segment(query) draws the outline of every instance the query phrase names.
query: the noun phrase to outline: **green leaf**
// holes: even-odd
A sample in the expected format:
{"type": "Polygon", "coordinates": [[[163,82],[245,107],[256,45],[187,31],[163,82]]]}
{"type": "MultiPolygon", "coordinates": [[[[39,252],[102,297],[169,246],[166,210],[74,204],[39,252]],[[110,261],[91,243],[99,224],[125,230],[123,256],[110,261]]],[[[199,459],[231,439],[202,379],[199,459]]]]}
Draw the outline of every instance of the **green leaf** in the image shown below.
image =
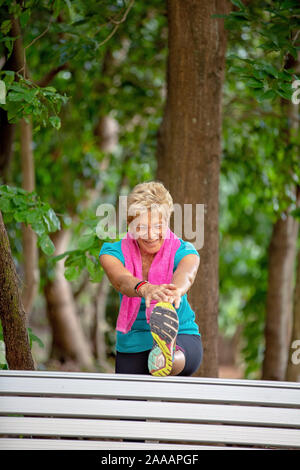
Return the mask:
{"type": "Polygon", "coordinates": [[[61,121],[59,117],[57,116],[50,116],[49,119],[50,124],[56,129],[59,130],[61,126],[61,121]]]}
{"type": "Polygon", "coordinates": [[[67,251],[59,255],[51,257],[50,260],[51,262],[55,263],[60,260],[67,256],[68,254],[73,253],[73,250],[68,250],[70,251],[67,251]]]}
{"type": "Polygon", "coordinates": [[[26,213],[25,219],[28,224],[36,224],[40,222],[41,216],[40,212],[35,209],[31,209],[31,207],[26,213]]]}
{"type": "Polygon", "coordinates": [[[69,10],[71,24],[72,23],[74,22],[76,17],[76,12],[75,14],[74,9],[72,5],[70,0],[65,0],[65,1],[67,5],[69,10]]]}
{"type": "Polygon", "coordinates": [[[280,79],[292,81],[293,77],[292,78],[292,74],[289,70],[285,70],[285,69],[281,71],[280,70],[278,76],[280,79]]]}
{"type": "Polygon", "coordinates": [[[11,202],[9,198],[5,198],[4,196],[1,196],[0,201],[0,210],[3,212],[8,212],[12,211],[12,207],[11,202]]]}
{"type": "Polygon", "coordinates": [[[54,0],[53,9],[53,13],[55,19],[59,14],[62,7],[61,6],[61,0],[54,0]]]}
{"type": "Polygon", "coordinates": [[[103,276],[103,271],[101,268],[100,264],[98,263],[95,264],[90,258],[87,258],[86,261],[86,266],[89,273],[91,277],[91,282],[100,282],[103,276]]]}
{"type": "Polygon", "coordinates": [[[65,278],[70,281],[76,280],[79,276],[80,273],[79,273],[78,269],[74,266],[70,266],[66,268],[64,274],[65,278]]]}
{"type": "Polygon", "coordinates": [[[233,4],[242,10],[245,10],[245,6],[242,2],[241,0],[231,0],[232,5],[233,4]]]}
{"type": "Polygon", "coordinates": [[[300,6],[298,0],[285,0],[280,2],[280,9],[288,9],[300,6]]]}
{"type": "Polygon", "coordinates": [[[286,91],[279,88],[277,90],[276,88],[276,93],[282,97],[288,100],[290,100],[291,96],[291,93],[289,93],[286,91]]]}
{"type": "Polygon", "coordinates": [[[258,102],[262,102],[263,101],[264,91],[263,89],[259,88],[253,88],[253,93],[258,102]]]}
{"type": "Polygon", "coordinates": [[[75,250],[66,258],[65,262],[65,266],[72,266],[79,267],[79,269],[83,269],[85,267],[86,261],[86,257],[84,253],[80,251],[77,251],[75,250]]]}
{"type": "MultiPolygon", "coordinates": [[[[99,253],[101,248],[100,247],[98,241],[93,247],[89,249],[89,253],[97,259],[98,259],[99,253]]],[[[123,237],[125,235],[124,233],[123,237]]]]}
{"type": "Polygon", "coordinates": [[[20,24],[22,29],[25,27],[29,20],[31,13],[31,9],[28,8],[21,13],[19,17],[20,24]]]}
{"type": "Polygon", "coordinates": [[[297,60],[298,54],[297,48],[295,47],[289,46],[288,49],[290,53],[294,58],[296,60],[297,60]]]}
{"type": "Polygon", "coordinates": [[[267,100],[268,99],[273,99],[277,97],[275,96],[277,96],[275,91],[270,89],[271,90],[267,90],[262,96],[262,98],[267,100]]]}
{"type": "Polygon", "coordinates": [[[44,224],[40,221],[31,224],[31,227],[34,232],[40,237],[44,235],[45,233],[45,228],[44,224]]]}
{"type": "Polygon", "coordinates": [[[32,343],[35,342],[37,342],[41,348],[44,348],[44,344],[41,340],[40,338],[39,338],[33,333],[31,328],[27,328],[29,336],[30,342],[30,348],[32,347],[32,343]]]}
{"type": "Polygon", "coordinates": [[[237,11],[232,11],[230,14],[231,20],[233,17],[235,21],[249,21],[249,19],[248,12],[247,14],[244,10],[243,12],[241,11],[235,12],[237,11]]]}
{"type": "Polygon", "coordinates": [[[43,218],[48,228],[49,233],[50,232],[53,232],[58,230],[61,228],[60,221],[56,215],[53,209],[50,208],[47,212],[47,214],[43,216],[43,218]]]}
{"type": "Polygon", "coordinates": [[[278,78],[279,72],[272,64],[264,64],[263,63],[262,68],[269,76],[273,77],[278,78]]]}
{"type": "Polygon", "coordinates": [[[2,80],[0,80],[0,104],[6,104],[6,86],[4,81],[2,80]]]}
{"type": "Polygon", "coordinates": [[[228,18],[229,16],[230,15],[222,14],[214,14],[210,16],[212,17],[210,18],[228,18]]]}
{"type": "Polygon", "coordinates": [[[96,283],[97,283],[101,282],[103,275],[104,274],[102,272],[100,268],[97,272],[96,270],[92,276],[91,274],[91,282],[96,283]]]}
{"type": "Polygon", "coordinates": [[[253,71],[252,72],[254,77],[259,80],[263,79],[268,77],[268,74],[262,69],[253,69],[253,71]]]}
{"type": "Polygon", "coordinates": [[[291,215],[295,218],[300,219],[300,208],[296,208],[295,210],[291,211],[291,215]]]}
{"type": "Polygon", "coordinates": [[[28,90],[25,92],[24,93],[24,99],[27,103],[31,103],[37,95],[38,91],[37,89],[31,89],[33,90],[28,90]]]}
{"type": "Polygon", "coordinates": [[[16,93],[12,91],[13,92],[9,92],[8,97],[10,102],[11,101],[15,102],[22,101],[24,100],[24,95],[21,93],[16,93]]]}
{"type": "Polygon", "coordinates": [[[49,256],[50,255],[55,251],[55,247],[52,241],[48,235],[44,234],[39,239],[39,245],[44,253],[49,256]]]}
{"type": "Polygon", "coordinates": [[[15,72],[10,70],[5,70],[7,71],[3,71],[3,74],[5,74],[5,81],[7,85],[11,85],[14,82],[15,78],[15,72]]]}
{"type": "Polygon", "coordinates": [[[1,25],[0,29],[4,36],[6,36],[10,30],[11,28],[11,20],[4,20],[1,24],[1,25]]]}
{"type": "Polygon", "coordinates": [[[43,92],[47,91],[52,93],[56,93],[56,88],[55,88],[51,86],[47,87],[45,87],[43,88],[43,92]]]}
{"type": "Polygon", "coordinates": [[[264,86],[264,85],[263,81],[257,80],[259,79],[251,78],[246,81],[246,85],[252,88],[263,88],[264,86]]]}
{"type": "Polygon", "coordinates": [[[16,91],[20,93],[24,93],[25,90],[26,92],[26,87],[25,89],[24,85],[20,84],[16,82],[15,81],[12,85],[11,83],[10,89],[16,91]]]}
{"type": "Polygon", "coordinates": [[[88,271],[91,275],[93,275],[95,271],[95,267],[94,263],[91,259],[87,257],[86,260],[86,267],[88,271]]]}
{"type": "Polygon", "coordinates": [[[13,215],[14,215],[14,219],[18,222],[26,222],[27,212],[22,210],[17,210],[19,211],[15,211],[13,215]]]}
{"type": "Polygon", "coordinates": [[[278,81],[278,85],[280,89],[282,89],[288,93],[292,93],[292,88],[291,83],[284,82],[280,81],[279,83],[278,81]]]}
{"type": "Polygon", "coordinates": [[[84,235],[79,239],[78,244],[78,248],[81,250],[86,250],[91,247],[94,243],[95,239],[95,235],[93,232],[92,234],[84,235]]]}

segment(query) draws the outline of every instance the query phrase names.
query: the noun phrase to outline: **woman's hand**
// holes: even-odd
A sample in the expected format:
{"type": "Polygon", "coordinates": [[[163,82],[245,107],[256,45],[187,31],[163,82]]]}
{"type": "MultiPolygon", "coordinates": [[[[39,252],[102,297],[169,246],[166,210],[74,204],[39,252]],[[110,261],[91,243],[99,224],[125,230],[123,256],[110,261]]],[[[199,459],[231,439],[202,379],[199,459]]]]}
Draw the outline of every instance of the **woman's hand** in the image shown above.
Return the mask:
{"type": "Polygon", "coordinates": [[[181,297],[181,293],[180,289],[173,284],[168,284],[156,285],[148,283],[142,286],[139,290],[141,294],[145,299],[147,309],[149,307],[151,300],[156,300],[164,302],[168,302],[172,303],[175,302],[175,308],[179,308],[181,297]]]}
{"type": "Polygon", "coordinates": [[[169,301],[172,305],[174,302],[176,310],[178,308],[179,308],[181,300],[182,295],[183,293],[181,289],[179,288],[174,284],[165,284],[168,290],[168,299],[169,297],[168,303],[169,301]]]}

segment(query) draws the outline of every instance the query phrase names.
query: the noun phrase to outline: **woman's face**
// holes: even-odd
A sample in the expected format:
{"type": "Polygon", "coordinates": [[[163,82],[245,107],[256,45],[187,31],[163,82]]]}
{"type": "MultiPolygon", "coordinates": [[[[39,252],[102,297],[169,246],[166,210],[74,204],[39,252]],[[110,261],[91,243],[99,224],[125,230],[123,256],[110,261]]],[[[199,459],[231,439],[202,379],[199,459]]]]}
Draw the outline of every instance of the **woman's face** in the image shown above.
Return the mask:
{"type": "Polygon", "coordinates": [[[144,254],[153,255],[159,251],[161,246],[162,246],[168,225],[164,219],[161,213],[157,211],[152,211],[148,210],[148,212],[140,215],[136,226],[137,241],[139,245],[140,249],[144,254]]]}

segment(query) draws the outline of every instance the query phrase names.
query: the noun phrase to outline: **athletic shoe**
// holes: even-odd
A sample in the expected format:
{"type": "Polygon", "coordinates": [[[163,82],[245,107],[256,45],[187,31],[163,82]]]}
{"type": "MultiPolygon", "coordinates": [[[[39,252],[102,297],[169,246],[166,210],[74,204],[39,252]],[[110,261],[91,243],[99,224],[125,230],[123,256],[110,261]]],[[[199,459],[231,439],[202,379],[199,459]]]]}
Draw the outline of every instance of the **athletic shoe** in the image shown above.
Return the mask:
{"type": "Polygon", "coordinates": [[[167,302],[158,302],[155,306],[151,314],[150,321],[150,325],[151,333],[155,342],[154,346],[149,354],[148,361],[148,368],[151,374],[155,376],[165,376],[171,373],[178,329],[179,323],[177,313],[172,304],[167,302]]]}
{"type": "MultiPolygon", "coordinates": [[[[164,368],[166,364],[166,360],[159,346],[155,345],[150,352],[148,358],[148,368],[152,375],[159,375],[158,372],[159,371],[164,368]],[[157,374],[152,373],[157,371],[157,374]]],[[[182,350],[177,344],[173,349],[172,360],[172,366],[173,368],[174,357],[175,351],[182,350]]],[[[170,375],[171,371],[170,372],[165,375],[170,375]]]]}

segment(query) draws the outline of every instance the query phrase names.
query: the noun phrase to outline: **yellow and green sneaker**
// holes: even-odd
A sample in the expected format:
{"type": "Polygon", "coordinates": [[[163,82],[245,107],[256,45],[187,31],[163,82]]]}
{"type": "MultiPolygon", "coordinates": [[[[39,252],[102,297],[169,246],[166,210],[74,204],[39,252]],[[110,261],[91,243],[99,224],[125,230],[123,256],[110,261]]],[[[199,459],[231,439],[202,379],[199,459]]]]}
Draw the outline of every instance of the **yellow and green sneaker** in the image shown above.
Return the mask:
{"type": "Polygon", "coordinates": [[[150,328],[154,341],[154,345],[148,357],[148,368],[150,373],[155,376],[166,376],[170,374],[172,369],[174,353],[176,345],[176,338],[177,336],[179,323],[177,313],[172,304],[167,302],[158,302],[155,306],[151,314],[150,321],[150,328]]]}

